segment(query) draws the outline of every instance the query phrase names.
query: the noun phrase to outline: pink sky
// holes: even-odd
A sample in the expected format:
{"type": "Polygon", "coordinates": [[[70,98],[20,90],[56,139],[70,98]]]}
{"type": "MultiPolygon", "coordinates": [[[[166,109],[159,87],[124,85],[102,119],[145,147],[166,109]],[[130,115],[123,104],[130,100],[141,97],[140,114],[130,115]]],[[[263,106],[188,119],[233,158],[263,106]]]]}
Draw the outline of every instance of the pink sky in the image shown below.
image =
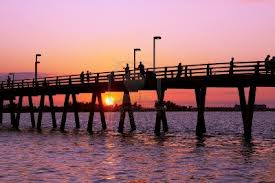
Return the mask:
{"type": "MultiPolygon", "coordinates": [[[[26,1],[18,0],[0,1],[0,61],[1,65],[0,72],[26,72],[33,71],[34,63],[34,54],[38,52],[42,54],[39,72],[54,74],[68,74],[79,73],[83,70],[90,70],[94,72],[110,70],[119,70],[127,62],[132,63],[133,58],[133,48],[139,47],[143,50],[138,55],[138,60],[142,60],[147,68],[152,66],[152,37],[159,34],[164,39],[157,41],[157,66],[177,65],[180,60],[183,64],[189,64],[228,61],[233,55],[239,61],[263,59],[267,53],[275,56],[275,10],[275,1],[271,0],[206,0],[202,1],[186,0],[115,0],[76,0],[30,0],[26,1]]],[[[236,89],[230,90],[212,90],[207,97],[207,105],[232,105],[238,102],[236,89]]],[[[190,92],[182,91],[171,91],[167,98],[187,105],[194,104],[194,97],[190,92]]],[[[257,102],[275,106],[274,89],[259,89],[257,95],[257,102]]],[[[153,97],[137,94],[132,94],[141,100],[148,101],[153,97]]]]}

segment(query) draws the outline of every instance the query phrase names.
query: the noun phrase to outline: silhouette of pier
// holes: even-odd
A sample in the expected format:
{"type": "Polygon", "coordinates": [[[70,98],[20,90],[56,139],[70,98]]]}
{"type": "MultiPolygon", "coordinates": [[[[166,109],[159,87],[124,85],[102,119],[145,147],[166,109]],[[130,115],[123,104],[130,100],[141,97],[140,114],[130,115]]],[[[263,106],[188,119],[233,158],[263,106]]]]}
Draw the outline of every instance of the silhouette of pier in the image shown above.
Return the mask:
{"type": "Polygon", "coordinates": [[[33,109],[33,105],[32,96],[40,96],[40,100],[38,116],[36,121],[33,110],[30,111],[31,121],[31,126],[41,130],[42,119],[45,97],[48,96],[51,110],[52,122],[53,128],[57,128],[53,97],[54,95],[61,94],[65,95],[64,108],[60,125],[60,130],[65,130],[66,119],[69,99],[72,95],[72,101],[75,117],[75,127],[80,129],[76,95],[82,93],[91,93],[92,109],[89,114],[89,118],[87,121],[87,128],[88,132],[92,132],[93,128],[93,120],[97,98],[100,109],[100,113],[103,130],[107,128],[102,101],[102,93],[107,92],[124,92],[121,114],[118,131],[123,133],[124,122],[126,112],[128,112],[132,131],[136,129],[133,112],[131,108],[131,102],[129,92],[134,92],[142,90],[153,90],[157,92],[158,98],[156,108],[155,134],[160,135],[162,125],[164,133],[168,131],[168,124],[165,111],[164,100],[165,91],[168,89],[194,89],[197,107],[197,118],[196,135],[201,136],[206,132],[205,118],[204,117],[207,88],[236,88],[238,91],[242,113],[244,136],[250,139],[252,126],[255,99],[257,87],[275,87],[275,76],[272,69],[266,69],[266,61],[235,62],[231,61],[226,63],[218,63],[191,65],[183,65],[181,70],[179,71],[177,66],[152,68],[147,69],[145,73],[145,77],[139,78],[139,72],[134,72],[131,69],[128,76],[122,71],[105,72],[97,73],[60,76],[21,80],[10,81],[0,83],[0,123],[2,123],[3,113],[3,102],[8,100],[10,109],[11,124],[14,128],[19,129],[20,116],[22,105],[23,97],[27,97],[29,102],[30,109],[33,109]],[[246,99],[244,88],[249,87],[248,98],[247,102],[246,99]],[[14,100],[18,97],[18,103],[16,106],[14,100]]]}

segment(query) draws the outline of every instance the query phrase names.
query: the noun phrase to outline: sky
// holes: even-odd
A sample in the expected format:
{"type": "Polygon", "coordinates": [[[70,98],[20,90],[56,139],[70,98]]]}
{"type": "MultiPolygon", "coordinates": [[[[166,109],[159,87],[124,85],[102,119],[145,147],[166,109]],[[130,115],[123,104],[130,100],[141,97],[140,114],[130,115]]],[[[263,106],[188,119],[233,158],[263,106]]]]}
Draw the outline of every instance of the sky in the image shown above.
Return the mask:
{"type": "MultiPolygon", "coordinates": [[[[8,1],[0,1],[0,73],[19,72],[33,72],[35,53],[41,53],[39,72],[52,75],[75,74],[88,70],[93,72],[119,70],[128,62],[132,67],[133,57],[133,49],[137,47],[143,50],[137,54],[137,61],[143,61],[145,67],[152,67],[152,50],[153,36],[159,35],[163,38],[157,41],[156,50],[156,66],[173,66],[181,62],[185,64],[190,64],[220,62],[228,62],[233,55],[236,61],[261,60],[268,54],[275,55],[275,10],[275,0],[149,0],[57,0],[10,0],[8,1]]],[[[233,105],[238,102],[237,90],[209,89],[207,95],[207,105],[222,106],[233,105]]],[[[184,105],[195,105],[194,91],[180,90],[167,91],[166,98],[184,105]]],[[[269,88],[265,89],[259,88],[255,102],[268,104],[275,107],[274,89],[269,88]]],[[[157,96],[153,93],[133,93],[133,100],[143,103],[152,103],[157,96]]],[[[80,100],[86,101],[88,96],[79,96],[80,100]]],[[[118,94],[113,94],[119,103],[118,94]]]]}

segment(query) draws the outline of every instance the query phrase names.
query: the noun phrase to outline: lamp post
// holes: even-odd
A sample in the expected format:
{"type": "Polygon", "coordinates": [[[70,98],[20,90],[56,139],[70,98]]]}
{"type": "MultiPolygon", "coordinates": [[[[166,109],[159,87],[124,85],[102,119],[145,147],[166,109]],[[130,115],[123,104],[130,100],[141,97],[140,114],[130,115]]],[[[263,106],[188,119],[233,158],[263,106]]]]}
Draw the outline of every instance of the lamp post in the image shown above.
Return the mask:
{"type": "Polygon", "coordinates": [[[153,70],[155,73],[155,42],[157,39],[161,39],[161,37],[159,36],[154,36],[153,39],[153,70]]]}
{"type": "Polygon", "coordinates": [[[35,67],[35,84],[37,87],[37,67],[40,62],[38,61],[38,57],[42,56],[40,55],[42,54],[36,54],[35,67]]]}
{"type": "Polygon", "coordinates": [[[134,79],[135,81],[136,73],[136,53],[137,51],[141,51],[141,49],[139,48],[135,48],[134,51],[134,79]]]}

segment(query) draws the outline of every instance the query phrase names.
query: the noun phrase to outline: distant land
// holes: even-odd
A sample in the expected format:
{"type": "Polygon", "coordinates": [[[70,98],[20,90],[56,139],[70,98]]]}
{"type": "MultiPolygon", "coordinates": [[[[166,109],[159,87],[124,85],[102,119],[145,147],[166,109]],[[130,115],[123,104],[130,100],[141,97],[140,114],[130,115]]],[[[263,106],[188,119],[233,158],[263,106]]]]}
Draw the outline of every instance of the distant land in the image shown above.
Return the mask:
{"type": "MultiPolygon", "coordinates": [[[[197,108],[192,106],[184,106],[178,105],[170,101],[165,101],[166,111],[197,111],[197,108]]],[[[205,111],[241,111],[240,105],[236,105],[233,107],[206,107],[205,111]]],[[[81,112],[88,112],[92,110],[92,106],[91,103],[85,102],[87,103],[79,102],[78,105],[78,111],[81,112]]],[[[133,111],[140,112],[152,111],[156,111],[156,109],[154,108],[147,108],[140,105],[136,103],[135,102],[132,106],[133,111]]],[[[104,106],[104,111],[107,112],[119,112],[121,109],[121,105],[117,105],[108,106],[104,106]]],[[[255,111],[275,111],[275,108],[269,108],[264,104],[255,104],[255,111]]],[[[64,108],[63,106],[55,106],[54,108],[56,112],[62,112],[64,108]]],[[[23,106],[21,112],[30,112],[30,108],[27,106],[23,106]]],[[[3,112],[10,112],[9,107],[11,106],[8,104],[4,106],[4,108],[3,112]]],[[[68,111],[71,112],[73,111],[73,107],[71,102],[68,106],[68,111]]],[[[43,111],[48,112],[50,112],[50,108],[49,106],[45,106],[43,111]]],[[[40,107],[34,107],[34,112],[38,112],[39,108],[40,107]]],[[[99,112],[99,108],[97,104],[94,111],[99,112]]],[[[16,108],[16,104],[14,104],[15,106],[16,108]]]]}

